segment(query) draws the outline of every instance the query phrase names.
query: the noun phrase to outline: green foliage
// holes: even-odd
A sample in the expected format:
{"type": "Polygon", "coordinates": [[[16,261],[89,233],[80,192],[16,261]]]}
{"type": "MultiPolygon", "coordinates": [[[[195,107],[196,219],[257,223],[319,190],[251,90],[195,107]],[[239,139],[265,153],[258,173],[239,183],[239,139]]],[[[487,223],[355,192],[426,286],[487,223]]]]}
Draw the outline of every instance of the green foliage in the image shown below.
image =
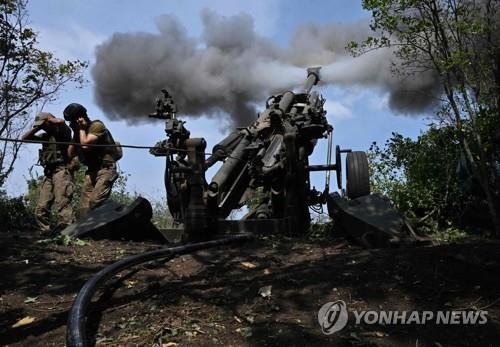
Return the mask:
{"type": "Polygon", "coordinates": [[[110,198],[111,199],[121,204],[127,205],[133,202],[139,195],[135,191],[133,194],[127,191],[127,185],[128,179],[131,175],[120,170],[119,176],[113,185],[113,189],[110,198]]]}
{"type": "Polygon", "coordinates": [[[75,213],[75,217],[78,217],[80,202],[81,192],[83,184],[85,177],[86,167],[84,166],[80,166],[79,168],[72,173],[73,179],[73,187],[72,206],[73,210],[75,213]]]}
{"type": "Polygon", "coordinates": [[[71,236],[67,235],[63,235],[62,234],[58,235],[53,237],[54,238],[45,239],[37,241],[37,243],[44,244],[49,244],[51,243],[66,246],[74,245],[75,246],[83,246],[90,245],[90,242],[71,236]]]}
{"type": "Polygon", "coordinates": [[[330,221],[318,220],[311,223],[309,229],[307,233],[307,238],[312,241],[319,241],[328,239],[332,238],[334,231],[334,226],[333,221],[329,220],[330,221]]]}
{"type": "Polygon", "coordinates": [[[30,177],[26,179],[27,187],[28,185],[28,190],[25,196],[26,207],[29,212],[34,215],[41,186],[43,180],[43,176],[38,176],[40,175],[33,176],[31,169],[30,172],[30,177]]]}
{"type": "Polygon", "coordinates": [[[13,230],[21,231],[27,227],[29,227],[32,222],[33,224],[33,216],[24,204],[22,197],[8,197],[4,191],[0,191],[0,223],[2,231],[15,231],[13,230]]]}
{"type": "MultiPolygon", "coordinates": [[[[396,0],[363,0],[363,7],[372,12],[371,27],[375,33],[363,42],[354,42],[348,45],[355,56],[377,48],[390,48],[394,54],[393,72],[401,78],[411,78],[423,72],[431,73],[442,93],[434,123],[437,127],[449,129],[448,137],[453,145],[444,147],[456,162],[460,156],[472,176],[478,191],[473,194],[478,203],[489,211],[491,224],[500,237],[500,138],[498,131],[500,124],[500,59],[500,38],[497,34],[500,29],[500,1],[396,0]],[[453,147],[460,148],[460,154],[453,153],[453,147]]],[[[410,160],[401,162],[403,153],[393,153],[394,148],[388,148],[389,153],[395,156],[396,163],[387,163],[411,172],[404,172],[404,180],[390,181],[391,175],[383,170],[380,171],[382,189],[389,189],[395,201],[408,211],[420,210],[429,202],[431,211],[449,209],[450,200],[465,197],[465,203],[471,203],[467,196],[457,196],[447,155],[436,155],[434,165],[442,170],[434,170],[426,164],[432,155],[428,148],[419,158],[410,154],[413,143],[392,138],[397,148],[406,151],[410,160]],[[417,190],[416,197],[406,196],[402,193],[406,187],[417,190]],[[433,173],[426,176],[422,172],[433,173]],[[424,189],[422,183],[429,187],[424,189]]],[[[433,144],[432,138],[420,144],[416,147],[422,149],[425,143],[433,144]]],[[[426,136],[435,136],[435,131],[431,129],[426,136]]],[[[458,204],[464,203],[459,199],[458,204]]]]}
{"type": "Polygon", "coordinates": [[[152,221],[155,226],[159,229],[164,229],[172,227],[171,222],[172,224],[172,218],[169,211],[166,199],[161,199],[163,200],[153,202],[153,216],[152,221]]]}
{"type": "Polygon", "coordinates": [[[369,151],[372,191],[387,195],[392,203],[418,226],[420,230],[426,233],[430,233],[440,228],[462,227],[471,222],[464,219],[464,214],[484,208],[484,198],[478,191],[467,185],[466,177],[460,176],[457,172],[462,155],[456,139],[456,135],[452,127],[431,127],[414,141],[395,132],[382,149],[374,142],[369,151]]]}
{"type": "Polygon", "coordinates": [[[455,227],[451,227],[449,228],[448,228],[436,231],[433,235],[433,238],[440,243],[453,243],[461,241],[467,238],[468,234],[462,229],[454,228],[455,227]]]}

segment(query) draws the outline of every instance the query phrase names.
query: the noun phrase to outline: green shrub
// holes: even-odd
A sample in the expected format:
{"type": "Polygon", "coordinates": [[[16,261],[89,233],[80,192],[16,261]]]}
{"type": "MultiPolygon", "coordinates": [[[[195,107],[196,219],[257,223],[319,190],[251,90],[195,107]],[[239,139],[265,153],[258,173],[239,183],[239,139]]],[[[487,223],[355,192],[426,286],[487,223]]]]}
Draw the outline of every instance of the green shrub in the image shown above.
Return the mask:
{"type": "Polygon", "coordinates": [[[394,206],[413,222],[423,233],[432,233],[440,229],[456,227],[461,228],[472,222],[463,217],[469,212],[479,213],[484,199],[470,188],[457,173],[461,156],[460,148],[453,129],[448,127],[431,127],[414,141],[395,132],[382,149],[374,142],[369,151],[372,191],[381,193],[389,197],[394,206]]]}
{"type": "Polygon", "coordinates": [[[16,230],[21,231],[27,228],[32,228],[34,224],[34,220],[33,213],[28,209],[23,200],[23,197],[16,197],[12,198],[7,196],[6,192],[0,190],[0,225],[2,226],[1,231],[12,231],[16,230]]]}

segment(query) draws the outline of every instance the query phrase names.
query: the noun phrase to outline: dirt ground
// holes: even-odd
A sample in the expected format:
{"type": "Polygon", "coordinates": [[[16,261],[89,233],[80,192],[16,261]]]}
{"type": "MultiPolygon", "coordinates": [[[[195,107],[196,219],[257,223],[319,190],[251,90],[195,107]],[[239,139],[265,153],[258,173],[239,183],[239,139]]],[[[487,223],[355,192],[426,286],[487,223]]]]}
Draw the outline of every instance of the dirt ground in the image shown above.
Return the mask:
{"type": "MultiPolygon", "coordinates": [[[[97,346],[207,346],[211,345],[292,346],[500,346],[500,243],[479,241],[458,244],[415,248],[366,250],[339,239],[315,241],[298,238],[288,239],[264,237],[243,246],[228,246],[177,258],[165,264],[153,263],[117,275],[95,299],[90,319],[89,335],[95,336],[97,346]],[[357,325],[351,314],[346,328],[331,335],[323,334],[317,320],[318,310],[325,303],[340,299],[345,301],[349,311],[358,310],[488,310],[488,323],[481,325],[438,325],[429,323],[424,325],[357,325]]],[[[77,292],[89,277],[104,266],[129,255],[162,247],[158,244],[103,240],[90,240],[90,244],[65,246],[53,243],[36,243],[41,238],[31,233],[0,233],[0,344],[15,346],[64,346],[67,315],[77,292]]]]}

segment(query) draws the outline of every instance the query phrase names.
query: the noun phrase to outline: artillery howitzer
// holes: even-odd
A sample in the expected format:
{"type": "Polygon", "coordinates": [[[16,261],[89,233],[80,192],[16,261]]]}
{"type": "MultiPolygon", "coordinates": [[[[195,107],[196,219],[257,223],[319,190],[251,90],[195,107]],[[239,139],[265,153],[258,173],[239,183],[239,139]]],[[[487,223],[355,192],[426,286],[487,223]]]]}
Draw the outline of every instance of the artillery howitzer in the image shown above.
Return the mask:
{"type": "MultiPolygon", "coordinates": [[[[91,300],[98,288],[120,271],[154,260],[165,262],[179,256],[197,251],[251,240],[254,232],[262,230],[295,233],[306,232],[310,223],[309,207],[327,203],[329,214],[339,227],[368,246],[381,246],[409,239],[402,234],[403,220],[384,198],[370,193],[368,163],[366,153],[342,150],[336,145],[335,164],[331,164],[333,127],[326,121],[325,101],[320,94],[311,90],[319,81],[319,68],[310,68],[303,92],[297,93],[289,91],[269,97],[265,110],[254,123],[231,133],[213,148],[211,155],[205,160],[206,141],[202,138],[191,138],[183,122],[176,118],[176,106],[168,92],[163,90],[163,97],[157,101],[156,112],[150,117],[166,119],[166,138],[150,150],[153,155],[166,157],[165,182],[168,206],[173,218],[171,231],[182,230],[186,241],[196,241],[213,238],[215,233],[238,230],[245,232],[213,240],[190,243],[185,245],[154,250],[131,256],[110,265],[96,273],[82,288],[76,298],[68,318],[67,346],[88,346],[86,321],[91,300]],[[322,165],[310,165],[308,160],[320,138],[328,138],[327,163],[322,165]],[[326,171],[325,189],[321,192],[309,186],[311,171],[326,171]],[[247,214],[239,221],[226,220],[230,213],[253,200],[247,214]],[[329,173],[336,170],[337,184],[342,193],[329,193],[329,173]],[[209,183],[205,180],[206,170],[218,162],[224,162],[209,183]],[[341,153],[346,153],[346,192],[342,188],[341,153]]],[[[115,222],[115,229],[127,230],[139,225],[142,231],[155,228],[150,221],[152,215],[151,206],[145,198],[139,198],[127,207],[109,203],[92,211],[82,220],[66,229],[66,234],[78,236],[115,222]]],[[[412,241],[419,238],[412,234],[412,241]]]]}
{"type": "Polygon", "coordinates": [[[319,67],[307,69],[307,79],[302,91],[298,93],[289,91],[267,98],[265,111],[249,126],[235,130],[213,148],[211,155],[205,160],[206,141],[202,138],[191,138],[183,122],[176,118],[176,106],[168,92],[163,90],[163,98],[158,100],[156,112],[149,117],[165,119],[167,139],[158,143],[151,151],[154,156],[166,156],[165,184],[168,206],[173,218],[173,229],[183,229],[185,241],[207,239],[217,231],[239,230],[252,232],[271,228],[278,231],[298,234],[307,231],[311,220],[308,208],[328,204],[329,215],[341,223],[337,223],[351,234],[367,243],[375,241],[399,240],[398,234],[403,223],[401,219],[384,198],[370,194],[368,163],[366,152],[335,148],[335,163],[331,164],[332,148],[332,126],[328,123],[324,106],[325,100],[318,92],[311,89],[320,81],[319,67]],[[309,159],[319,139],[328,139],[327,163],[322,165],[310,165],[309,159]],[[309,173],[313,171],[326,171],[325,189],[321,192],[311,187],[309,173]],[[225,220],[233,210],[240,208],[246,204],[250,209],[240,221],[225,220]],[[336,171],[337,184],[341,194],[329,192],[330,171],[336,171]],[[205,179],[206,170],[218,162],[223,163],[209,183],[205,179]],[[342,190],[342,153],[346,153],[346,191],[342,190]]]}
{"type": "MultiPolygon", "coordinates": [[[[332,126],[327,122],[324,97],[312,89],[320,80],[319,67],[307,69],[307,79],[302,91],[298,93],[289,91],[269,97],[266,102],[266,108],[251,125],[233,131],[214,147],[205,160],[206,141],[202,138],[191,138],[190,133],[176,116],[177,108],[172,97],[167,90],[162,90],[163,96],[157,100],[156,109],[150,117],[166,120],[166,139],[156,144],[150,151],[154,156],[163,156],[167,159],[164,177],[168,207],[173,219],[171,228],[160,231],[169,241],[178,241],[180,234],[185,241],[210,240],[216,232],[220,233],[240,231],[247,232],[272,231],[299,234],[307,231],[311,220],[309,209],[317,210],[327,203],[329,216],[334,219],[336,230],[341,229],[348,235],[358,239],[367,246],[381,246],[419,239],[384,197],[370,193],[368,162],[365,152],[335,147],[335,163],[332,163],[332,126]],[[312,165],[308,161],[319,139],[328,139],[327,162],[321,165],[312,165]],[[314,171],[326,171],[325,187],[321,192],[311,187],[310,174],[314,171]],[[245,205],[249,207],[248,213],[239,220],[227,220],[229,214],[245,205]],[[206,170],[219,162],[223,162],[209,183],[206,179],[206,170]],[[330,193],[330,171],[335,171],[339,192],[330,193]],[[346,190],[342,184],[342,156],[346,152],[345,164],[346,190]],[[411,235],[401,233],[406,226],[411,235]]],[[[106,227],[121,234],[129,230],[134,238],[148,234],[159,235],[151,221],[152,210],[150,204],[145,198],[138,198],[135,202],[126,207],[110,202],[94,210],[85,217],[64,230],[64,234],[79,236],[106,227]],[[134,226],[139,226],[143,233],[137,234],[134,226]]]]}

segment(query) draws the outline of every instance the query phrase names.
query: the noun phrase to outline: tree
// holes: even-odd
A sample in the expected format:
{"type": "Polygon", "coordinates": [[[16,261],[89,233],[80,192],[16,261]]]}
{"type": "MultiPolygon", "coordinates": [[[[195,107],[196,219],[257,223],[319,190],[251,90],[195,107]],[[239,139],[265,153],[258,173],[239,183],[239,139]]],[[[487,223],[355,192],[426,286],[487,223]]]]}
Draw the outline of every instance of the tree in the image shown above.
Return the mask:
{"type": "Polygon", "coordinates": [[[375,34],[362,43],[351,43],[350,48],[358,55],[372,49],[389,48],[394,51],[394,72],[405,77],[424,72],[431,72],[435,76],[442,91],[442,97],[435,120],[435,125],[452,126],[459,145],[487,203],[490,216],[496,235],[500,237],[499,194],[500,136],[498,130],[500,126],[500,39],[499,32],[500,2],[492,0],[363,0],[363,7],[372,12],[371,27],[375,34]]]}
{"type": "Polygon", "coordinates": [[[472,182],[467,175],[457,174],[457,170],[460,166],[462,156],[454,127],[431,127],[414,140],[395,133],[386,142],[382,149],[374,142],[369,151],[372,190],[388,196],[392,203],[421,230],[427,230],[433,232],[443,228],[476,229],[487,227],[489,223],[484,223],[485,209],[484,197],[477,193],[477,185],[472,182]]]}
{"type": "MultiPolygon", "coordinates": [[[[43,51],[37,47],[37,34],[27,24],[28,16],[26,8],[27,0],[0,0],[0,94],[0,137],[17,138],[25,129],[28,123],[31,112],[37,108],[41,109],[44,104],[53,100],[64,86],[71,82],[80,87],[84,81],[82,71],[87,67],[87,63],[78,60],[62,63],[49,52],[43,51]]],[[[4,184],[7,177],[12,171],[20,149],[21,144],[3,141],[0,148],[0,188],[4,184]]]]}

